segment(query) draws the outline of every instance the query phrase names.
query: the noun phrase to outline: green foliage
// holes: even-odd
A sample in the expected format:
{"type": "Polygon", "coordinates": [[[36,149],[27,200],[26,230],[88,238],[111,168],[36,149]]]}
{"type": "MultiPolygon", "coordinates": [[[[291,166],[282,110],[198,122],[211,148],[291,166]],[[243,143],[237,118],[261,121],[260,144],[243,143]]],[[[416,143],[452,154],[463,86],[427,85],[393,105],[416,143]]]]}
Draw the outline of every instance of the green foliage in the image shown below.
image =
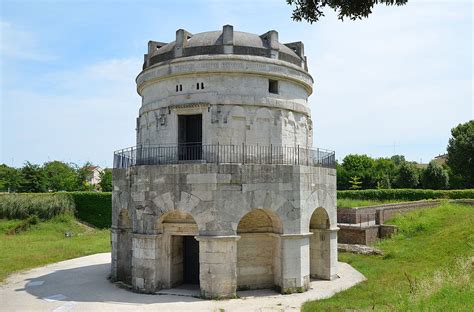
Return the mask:
{"type": "Polygon", "coordinates": [[[110,232],[107,230],[100,230],[88,227],[77,222],[72,215],[65,215],[63,214],[46,221],[40,222],[34,225],[30,223],[26,231],[21,231],[15,235],[8,235],[5,233],[26,221],[24,220],[8,220],[0,219],[0,283],[8,275],[14,272],[23,270],[51,263],[102,252],[106,252],[110,251],[110,232]],[[71,237],[64,236],[66,232],[72,233],[71,237]]]}
{"type": "Polygon", "coordinates": [[[448,155],[447,164],[451,169],[454,175],[462,176],[463,186],[461,187],[470,188],[474,188],[474,120],[471,120],[463,124],[460,124],[451,130],[452,137],[449,140],[447,148],[448,155]]]}
{"type": "Polygon", "coordinates": [[[8,166],[4,164],[0,164],[0,192],[14,192],[18,191],[19,188],[22,183],[22,177],[21,173],[18,169],[11,167],[8,166]]]}
{"type": "Polygon", "coordinates": [[[362,182],[361,182],[359,177],[353,176],[355,177],[351,177],[350,181],[349,179],[350,189],[353,190],[357,190],[362,188],[362,182]]]}
{"type": "Polygon", "coordinates": [[[388,6],[393,5],[401,6],[406,4],[408,0],[361,0],[357,1],[351,0],[314,0],[310,1],[304,0],[285,0],[291,6],[295,5],[292,14],[292,19],[296,21],[305,20],[310,23],[317,22],[324,14],[324,9],[328,8],[337,12],[338,18],[341,20],[348,18],[352,20],[366,18],[371,14],[375,4],[384,4],[388,6]]]}
{"type": "Polygon", "coordinates": [[[111,192],[112,190],[112,170],[107,168],[108,169],[104,169],[100,174],[100,179],[101,179],[99,184],[102,192],[111,192]]]}
{"type": "Polygon", "coordinates": [[[474,199],[474,189],[456,190],[435,190],[413,189],[370,189],[366,190],[357,190],[359,191],[342,190],[337,192],[338,199],[374,200],[411,201],[429,199],[474,199]]]}
{"type": "Polygon", "coordinates": [[[28,194],[22,193],[17,194],[4,194],[0,196],[0,218],[11,219],[26,219],[32,216],[36,216],[43,220],[51,219],[55,216],[62,214],[72,214],[74,211],[74,203],[70,195],[63,193],[28,194]]]}
{"type": "Polygon", "coordinates": [[[87,181],[88,177],[92,174],[92,169],[91,171],[92,164],[88,161],[86,164],[77,170],[77,181],[78,187],[75,191],[83,191],[87,192],[94,191],[95,188],[94,185],[90,185],[87,181]]]}
{"type": "Polygon", "coordinates": [[[80,220],[99,228],[108,228],[111,224],[111,212],[112,208],[111,201],[111,193],[105,192],[71,192],[67,193],[36,193],[32,194],[28,193],[10,194],[6,194],[0,195],[0,219],[26,219],[31,216],[36,216],[44,220],[52,218],[59,215],[66,214],[72,215],[74,212],[80,220]]]}
{"type": "Polygon", "coordinates": [[[304,304],[302,311],[447,311],[474,311],[474,284],[472,280],[472,263],[474,231],[472,225],[474,221],[473,206],[444,204],[434,208],[413,212],[397,218],[391,222],[399,227],[399,232],[394,238],[381,241],[376,246],[384,251],[385,256],[369,256],[344,253],[339,254],[340,261],[348,263],[363,274],[368,280],[327,299],[308,302],[304,304]]]}
{"type": "Polygon", "coordinates": [[[52,161],[44,164],[43,169],[46,179],[46,185],[48,190],[56,192],[59,191],[72,191],[77,190],[78,186],[77,185],[76,170],[73,166],[63,162],[57,161],[52,161]]]}
{"type": "Polygon", "coordinates": [[[422,182],[423,188],[428,189],[447,189],[449,185],[449,177],[448,172],[439,165],[434,162],[430,162],[427,168],[423,170],[422,177],[422,182]]]}
{"type": "Polygon", "coordinates": [[[414,188],[418,187],[419,183],[419,171],[417,167],[412,163],[405,162],[400,165],[397,176],[396,175],[395,186],[398,188],[414,188]]]}
{"type": "Polygon", "coordinates": [[[31,164],[30,162],[26,162],[24,166],[20,170],[22,178],[20,186],[18,191],[22,192],[35,193],[46,192],[46,178],[44,172],[40,166],[35,164],[31,164]]]}
{"type": "Polygon", "coordinates": [[[68,193],[72,198],[75,204],[77,218],[87,223],[99,228],[108,228],[111,226],[112,212],[112,198],[111,193],[105,192],[72,192],[68,193]]]}
{"type": "Polygon", "coordinates": [[[401,201],[395,200],[364,200],[356,199],[358,200],[352,199],[338,198],[337,201],[337,207],[340,208],[352,208],[363,207],[379,205],[399,202],[401,201]]]}

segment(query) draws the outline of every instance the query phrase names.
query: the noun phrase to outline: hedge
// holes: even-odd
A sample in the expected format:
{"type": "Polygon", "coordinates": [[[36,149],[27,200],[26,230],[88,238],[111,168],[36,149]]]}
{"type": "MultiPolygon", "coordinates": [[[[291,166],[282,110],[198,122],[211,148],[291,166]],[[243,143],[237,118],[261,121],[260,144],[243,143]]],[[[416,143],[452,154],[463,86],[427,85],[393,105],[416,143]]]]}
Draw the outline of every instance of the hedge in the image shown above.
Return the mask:
{"type": "Polygon", "coordinates": [[[57,215],[66,213],[70,214],[74,213],[78,219],[99,228],[109,228],[111,225],[112,212],[111,193],[101,192],[63,192],[59,193],[19,193],[1,194],[0,199],[0,218],[13,219],[26,219],[32,216],[36,216],[44,220],[50,219],[57,215]]]}
{"type": "Polygon", "coordinates": [[[359,190],[355,191],[347,190],[337,192],[337,197],[341,199],[375,200],[405,200],[410,201],[428,199],[474,199],[474,189],[454,190],[438,190],[416,189],[369,189],[365,190],[359,190]]]}
{"type": "Polygon", "coordinates": [[[111,226],[112,212],[112,196],[110,192],[71,192],[67,194],[70,194],[75,204],[77,218],[87,223],[99,228],[108,228],[111,226]]]}
{"type": "Polygon", "coordinates": [[[43,220],[51,219],[55,216],[62,214],[73,214],[75,206],[71,196],[65,193],[13,193],[11,194],[3,194],[0,197],[0,218],[13,219],[26,219],[30,217],[36,216],[43,220]]]}

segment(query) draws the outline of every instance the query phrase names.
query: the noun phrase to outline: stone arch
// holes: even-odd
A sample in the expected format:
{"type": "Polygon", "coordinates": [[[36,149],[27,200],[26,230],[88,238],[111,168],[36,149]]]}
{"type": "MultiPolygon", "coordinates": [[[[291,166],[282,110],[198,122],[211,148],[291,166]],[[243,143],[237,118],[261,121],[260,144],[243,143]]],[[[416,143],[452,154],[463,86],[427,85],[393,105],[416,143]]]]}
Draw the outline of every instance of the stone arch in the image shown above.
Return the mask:
{"type": "Polygon", "coordinates": [[[310,276],[313,278],[329,280],[335,278],[337,269],[336,267],[337,263],[337,230],[331,229],[331,225],[329,215],[325,208],[319,207],[311,214],[309,225],[309,230],[313,233],[310,238],[310,276]]]}
{"type": "Polygon", "coordinates": [[[199,243],[195,238],[198,234],[198,227],[196,221],[190,213],[179,209],[174,209],[165,213],[156,220],[156,231],[161,234],[161,267],[164,269],[161,284],[168,288],[174,287],[183,284],[199,284],[199,243]]]}
{"type": "Polygon", "coordinates": [[[280,285],[281,273],[280,237],[278,234],[282,233],[283,229],[282,223],[277,214],[269,210],[263,209],[253,209],[242,217],[239,222],[237,229],[237,234],[241,237],[237,242],[237,289],[252,289],[271,288],[276,285],[280,285]]]}
{"type": "Polygon", "coordinates": [[[311,216],[310,221],[310,230],[313,229],[330,229],[330,222],[328,214],[324,208],[320,207],[315,210],[311,216]]]}

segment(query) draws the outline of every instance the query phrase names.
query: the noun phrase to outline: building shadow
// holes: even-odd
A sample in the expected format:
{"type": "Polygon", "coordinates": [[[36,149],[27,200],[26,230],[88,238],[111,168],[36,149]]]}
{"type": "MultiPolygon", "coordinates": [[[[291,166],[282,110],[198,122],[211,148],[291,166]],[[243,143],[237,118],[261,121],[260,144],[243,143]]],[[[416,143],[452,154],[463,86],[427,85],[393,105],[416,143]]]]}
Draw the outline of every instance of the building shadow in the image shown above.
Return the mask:
{"type": "Polygon", "coordinates": [[[15,289],[15,291],[22,292],[26,292],[40,299],[43,299],[51,297],[59,301],[92,302],[101,302],[139,304],[174,303],[204,301],[196,297],[169,294],[157,295],[152,295],[135,293],[130,290],[122,288],[107,279],[110,271],[110,263],[92,265],[69,269],[57,270],[50,273],[33,279],[25,280],[24,288],[15,289]]]}

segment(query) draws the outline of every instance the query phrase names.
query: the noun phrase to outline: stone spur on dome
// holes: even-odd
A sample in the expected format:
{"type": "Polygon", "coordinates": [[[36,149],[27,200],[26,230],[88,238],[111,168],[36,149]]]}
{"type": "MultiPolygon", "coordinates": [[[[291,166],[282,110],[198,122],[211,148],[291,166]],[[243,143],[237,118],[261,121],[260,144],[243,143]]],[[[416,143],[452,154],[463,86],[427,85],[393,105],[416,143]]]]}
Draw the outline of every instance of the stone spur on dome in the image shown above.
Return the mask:
{"type": "Polygon", "coordinates": [[[275,288],[284,293],[299,292],[308,289],[311,278],[332,280],[337,277],[336,174],[334,152],[312,147],[312,124],[308,98],[313,90],[313,80],[308,71],[302,42],[280,44],[276,30],[260,35],[233,31],[233,26],[227,25],[220,31],[192,34],[184,30],[176,31],[176,41],[166,44],[150,40],[142,72],[136,77],[137,87],[142,103],[136,123],[136,146],[115,152],[113,178],[112,260],[111,279],[129,284],[138,292],[151,293],[182,284],[197,284],[204,298],[232,298],[239,289],[275,288]]]}

